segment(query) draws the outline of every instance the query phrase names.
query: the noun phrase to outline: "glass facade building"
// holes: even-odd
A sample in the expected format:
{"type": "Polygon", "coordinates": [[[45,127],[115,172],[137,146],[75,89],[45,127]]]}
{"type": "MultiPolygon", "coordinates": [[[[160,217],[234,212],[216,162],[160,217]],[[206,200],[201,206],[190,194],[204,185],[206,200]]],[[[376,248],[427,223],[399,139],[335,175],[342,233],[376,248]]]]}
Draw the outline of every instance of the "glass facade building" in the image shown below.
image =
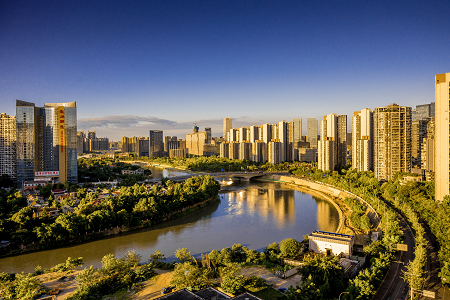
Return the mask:
{"type": "Polygon", "coordinates": [[[59,171],[60,177],[60,182],[68,181],[73,182],[77,182],[77,115],[75,102],[65,103],[47,103],[42,107],[36,107],[34,103],[17,100],[16,105],[17,131],[17,180],[18,186],[22,186],[23,182],[34,179],[34,172],[43,171],[59,171]]]}

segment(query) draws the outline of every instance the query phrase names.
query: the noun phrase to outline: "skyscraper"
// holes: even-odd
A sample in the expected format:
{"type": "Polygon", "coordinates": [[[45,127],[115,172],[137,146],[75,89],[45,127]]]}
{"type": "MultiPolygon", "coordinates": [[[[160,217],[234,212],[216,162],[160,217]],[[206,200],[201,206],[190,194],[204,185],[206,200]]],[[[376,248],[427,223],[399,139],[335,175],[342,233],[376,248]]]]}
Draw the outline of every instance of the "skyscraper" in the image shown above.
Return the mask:
{"type": "Polygon", "coordinates": [[[365,171],[373,170],[373,112],[367,108],[360,111],[356,111],[352,119],[352,168],[360,172],[365,171]]]}
{"type": "Polygon", "coordinates": [[[336,142],[334,138],[333,130],[329,130],[328,126],[329,127],[336,127],[338,123],[334,122],[336,118],[332,118],[333,115],[324,116],[324,120],[320,120],[320,139],[318,142],[318,169],[325,171],[333,171],[336,165],[336,151],[335,146],[336,142]],[[330,118],[327,117],[330,116],[330,118]]]}
{"type": "Polygon", "coordinates": [[[315,118],[307,118],[307,142],[309,142],[311,148],[315,148],[319,147],[317,145],[318,138],[317,140],[318,132],[318,128],[317,119],[315,118]]]}
{"type": "Polygon", "coordinates": [[[347,116],[343,115],[329,114],[321,122],[321,129],[320,140],[318,143],[318,167],[322,170],[333,170],[337,167],[346,167],[347,149],[347,116]]]}
{"type": "Polygon", "coordinates": [[[347,115],[338,115],[337,120],[337,124],[338,128],[337,133],[337,165],[341,168],[347,166],[347,115]]]}
{"type": "Polygon", "coordinates": [[[7,174],[15,183],[17,174],[16,171],[16,116],[9,116],[3,113],[0,116],[0,175],[7,174]]]}
{"type": "Polygon", "coordinates": [[[34,103],[18,100],[16,100],[17,152],[17,177],[18,185],[21,186],[23,182],[34,178],[34,172],[47,171],[59,171],[59,180],[62,184],[67,181],[77,182],[77,111],[75,102],[65,103],[47,103],[42,107],[36,107],[34,103]]]}
{"type": "Polygon", "coordinates": [[[450,73],[445,73],[435,75],[435,153],[435,199],[438,201],[442,201],[445,196],[450,194],[450,166],[450,145],[449,141],[450,133],[449,129],[450,125],[449,107],[450,103],[450,95],[449,91],[450,87],[450,73]]]}
{"type": "Polygon", "coordinates": [[[223,121],[223,139],[226,141],[230,141],[228,137],[228,134],[232,128],[232,118],[224,118],[223,121]]]}
{"type": "Polygon", "coordinates": [[[375,108],[374,117],[374,169],[375,177],[380,180],[388,180],[392,179],[396,172],[411,172],[411,107],[400,106],[396,104],[392,104],[388,106],[375,108]]]}
{"type": "Polygon", "coordinates": [[[163,131],[155,130],[150,130],[149,133],[149,156],[150,158],[161,157],[163,153],[164,149],[164,144],[163,131]]]}
{"type": "Polygon", "coordinates": [[[301,141],[302,133],[302,119],[300,118],[293,118],[293,142],[297,142],[301,141]]]}

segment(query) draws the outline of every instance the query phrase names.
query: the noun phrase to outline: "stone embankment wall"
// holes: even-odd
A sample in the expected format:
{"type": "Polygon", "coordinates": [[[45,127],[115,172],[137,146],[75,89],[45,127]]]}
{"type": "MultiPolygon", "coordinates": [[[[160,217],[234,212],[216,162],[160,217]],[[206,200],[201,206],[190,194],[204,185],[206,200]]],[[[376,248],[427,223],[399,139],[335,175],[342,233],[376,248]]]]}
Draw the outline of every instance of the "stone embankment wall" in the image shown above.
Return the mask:
{"type": "Polygon", "coordinates": [[[289,176],[281,175],[277,175],[267,174],[260,180],[275,181],[282,182],[282,183],[295,185],[309,190],[314,194],[316,194],[323,198],[327,200],[334,205],[339,214],[339,220],[340,220],[338,228],[336,230],[337,233],[342,233],[344,217],[342,211],[338,205],[332,199],[342,196],[343,192],[335,188],[318,183],[308,180],[289,176]]]}
{"type": "MultiPolygon", "coordinates": [[[[359,200],[367,209],[366,213],[368,216],[371,222],[375,227],[377,231],[381,232],[381,222],[379,217],[373,207],[360,197],[350,192],[343,190],[337,188],[327,184],[319,182],[316,182],[306,178],[298,178],[293,176],[273,175],[265,175],[263,179],[277,181],[288,184],[292,184],[309,189],[313,190],[313,191],[323,195],[324,194],[337,198],[345,199],[346,197],[350,197],[359,200]]],[[[339,233],[340,229],[342,229],[342,212],[336,203],[330,197],[326,197],[326,199],[332,202],[337,209],[339,213],[341,221],[339,227],[337,231],[335,231],[339,233]]]]}

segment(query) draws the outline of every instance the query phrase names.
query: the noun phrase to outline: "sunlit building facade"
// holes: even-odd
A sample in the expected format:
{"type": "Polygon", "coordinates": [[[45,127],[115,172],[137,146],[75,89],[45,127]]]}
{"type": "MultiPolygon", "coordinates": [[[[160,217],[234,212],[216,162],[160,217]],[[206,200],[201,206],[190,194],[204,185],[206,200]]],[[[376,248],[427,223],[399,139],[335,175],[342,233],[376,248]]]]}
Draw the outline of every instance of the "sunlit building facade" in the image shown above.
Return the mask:
{"type": "Polygon", "coordinates": [[[352,119],[352,168],[360,172],[365,171],[373,170],[373,138],[374,140],[373,131],[373,112],[367,108],[360,111],[356,111],[352,119]]]}
{"type": "Polygon", "coordinates": [[[394,104],[388,106],[375,108],[374,115],[374,169],[375,177],[379,180],[383,180],[387,181],[392,179],[397,172],[411,172],[411,107],[401,106],[394,104]]]}
{"type": "Polygon", "coordinates": [[[16,117],[7,115],[3,113],[0,116],[0,175],[6,174],[15,182],[17,173],[16,172],[16,117]]]}
{"type": "Polygon", "coordinates": [[[311,148],[317,148],[318,146],[318,126],[317,119],[315,118],[307,118],[307,142],[309,142],[311,148]]]}
{"type": "Polygon", "coordinates": [[[17,139],[16,149],[17,153],[17,181],[19,186],[22,186],[23,182],[34,179],[35,172],[42,171],[59,171],[59,180],[62,184],[67,181],[73,182],[77,182],[77,111],[75,102],[65,103],[47,103],[42,107],[36,107],[34,103],[18,100],[16,100],[16,117],[17,139]]]}
{"type": "Polygon", "coordinates": [[[450,194],[450,143],[449,139],[450,135],[450,116],[449,112],[450,102],[450,73],[443,74],[437,74],[435,77],[435,122],[434,127],[435,149],[435,199],[438,201],[442,201],[445,196],[450,194]]]}

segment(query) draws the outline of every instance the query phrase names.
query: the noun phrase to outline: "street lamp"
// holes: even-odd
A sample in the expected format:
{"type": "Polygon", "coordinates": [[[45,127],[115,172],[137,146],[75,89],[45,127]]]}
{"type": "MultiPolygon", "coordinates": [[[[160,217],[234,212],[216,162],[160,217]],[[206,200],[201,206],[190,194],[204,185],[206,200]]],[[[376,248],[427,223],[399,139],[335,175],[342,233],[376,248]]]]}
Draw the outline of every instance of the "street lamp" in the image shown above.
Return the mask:
{"type": "Polygon", "coordinates": [[[339,300],[341,299],[341,295],[345,294],[349,294],[349,292],[342,292],[339,296],[339,300]]]}

